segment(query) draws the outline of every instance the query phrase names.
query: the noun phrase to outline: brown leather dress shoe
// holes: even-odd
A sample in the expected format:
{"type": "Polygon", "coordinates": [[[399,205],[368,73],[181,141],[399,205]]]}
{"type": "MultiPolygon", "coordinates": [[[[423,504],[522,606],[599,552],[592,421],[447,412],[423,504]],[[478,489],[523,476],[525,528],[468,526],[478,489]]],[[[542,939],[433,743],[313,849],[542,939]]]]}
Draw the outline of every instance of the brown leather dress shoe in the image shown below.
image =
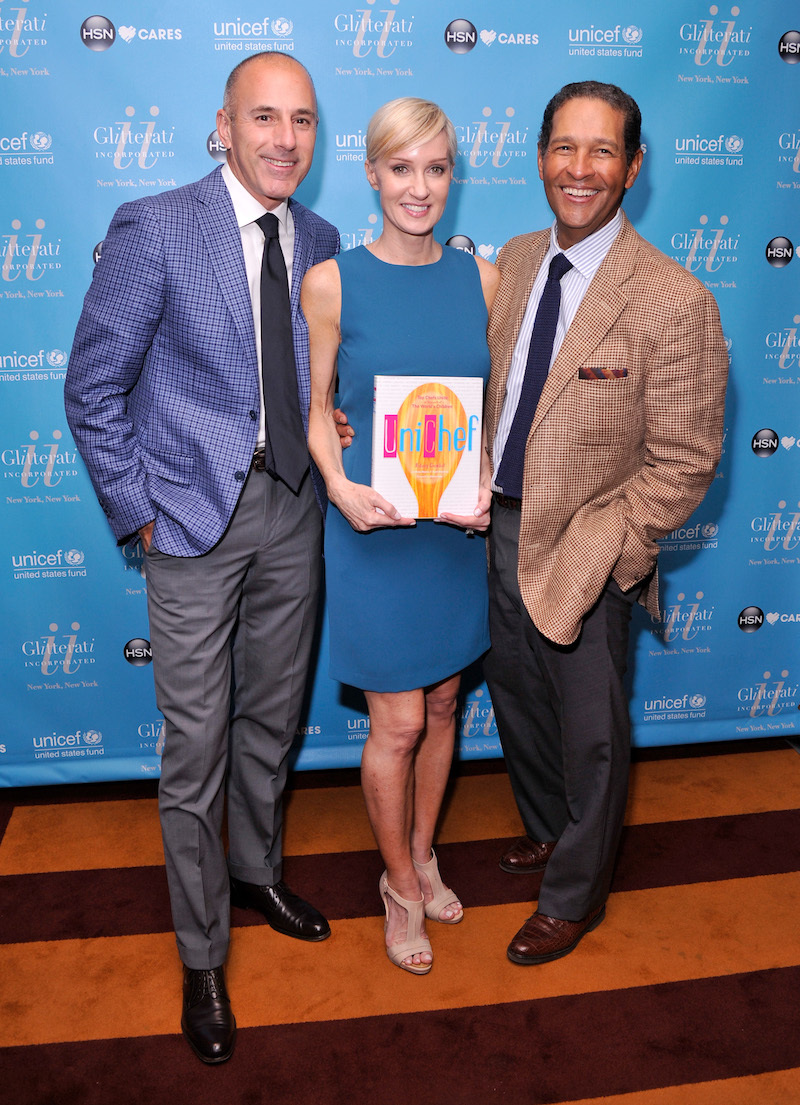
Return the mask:
{"type": "Polygon", "coordinates": [[[558,842],[536,842],[526,835],[518,839],[501,857],[499,864],[502,870],[512,873],[529,873],[543,871],[558,842]]]}
{"type": "Polygon", "coordinates": [[[529,918],[510,943],[507,952],[508,957],[512,962],[523,965],[543,963],[562,957],[574,949],[585,934],[593,930],[603,921],[605,914],[605,904],[593,911],[580,921],[569,921],[548,916],[537,911],[529,918]]]}

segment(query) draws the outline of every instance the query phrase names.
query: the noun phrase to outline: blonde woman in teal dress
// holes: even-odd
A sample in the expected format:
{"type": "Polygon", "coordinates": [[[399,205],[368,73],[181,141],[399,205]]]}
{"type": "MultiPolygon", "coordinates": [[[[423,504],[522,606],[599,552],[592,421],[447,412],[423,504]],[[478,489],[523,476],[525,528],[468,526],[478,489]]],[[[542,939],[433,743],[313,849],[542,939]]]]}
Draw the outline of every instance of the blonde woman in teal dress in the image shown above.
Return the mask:
{"type": "Polygon", "coordinates": [[[386,913],[385,940],[389,959],[403,970],[425,975],[433,960],[425,919],[454,925],[465,916],[458,896],[442,882],[432,842],[453,755],[460,671],[489,648],[485,543],[478,537],[489,525],[490,473],[484,449],[479,495],[472,516],[418,521],[404,517],[370,486],[373,375],[489,376],[486,324],[498,277],[495,268],[481,259],[437,243],[433,230],[445,210],[457,149],[454,126],[436,104],[406,96],[383,106],[372,118],[367,132],[366,173],[370,185],[379,193],[384,225],[377,240],[310,269],[303,283],[302,302],[310,333],[312,384],[308,447],[326,483],[329,500],[325,541],[331,677],[365,691],[371,727],[362,755],[362,784],[369,817],[386,868],[379,885],[386,913]],[[333,415],[337,374],[340,404],[356,432],[349,447],[342,450],[333,415]]]}

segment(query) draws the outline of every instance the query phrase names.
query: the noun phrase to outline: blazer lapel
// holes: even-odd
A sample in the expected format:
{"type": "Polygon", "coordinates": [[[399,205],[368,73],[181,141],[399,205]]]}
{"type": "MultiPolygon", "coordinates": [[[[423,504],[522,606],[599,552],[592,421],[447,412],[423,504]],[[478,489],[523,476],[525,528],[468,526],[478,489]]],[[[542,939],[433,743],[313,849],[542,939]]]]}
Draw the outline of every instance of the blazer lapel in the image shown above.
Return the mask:
{"type": "Polygon", "coordinates": [[[313,235],[308,224],[305,209],[290,199],[290,206],[294,222],[295,231],[292,273],[292,286],[290,290],[290,298],[292,319],[294,324],[300,307],[300,294],[303,277],[312,263],[313,251],[313,235]]]}
{"type": "Polygon", "coordinates": [[[536,429],[561,392],[575,376],[580,365],[585,363],[594,349],[601,343],[628,303],[628,297],[622,287],[633,271],[638,236],[624,216],[623,227],[589,286],[544,384],[532,424],[532,432],[536,429]]]}
{"type": "Polygon", "coordinates": [[[534,281],[549,244],[549,231],[539,234],[523,264],[519,268],[517,278],[510,285],[510,293],[507,300],[503,300],[505,290],[502,280],[493,311],[500,319],[497,334],[493,334],[490,320],[490,343],[492,354],[492,369],[486,399],[487,428],[491,443],[501,414],[512,358],[534,281]]]}
{"type": "Polygon", "coordinates": [[[257,363],[253,316],[241,243],[241,237],[230,197],[220,172],[217,170],[199,182],[197,217],[207,248],[211,264],[216,274],[220,291],[229,309],[243,345],[250,355],[253,363],[257,363]]]}

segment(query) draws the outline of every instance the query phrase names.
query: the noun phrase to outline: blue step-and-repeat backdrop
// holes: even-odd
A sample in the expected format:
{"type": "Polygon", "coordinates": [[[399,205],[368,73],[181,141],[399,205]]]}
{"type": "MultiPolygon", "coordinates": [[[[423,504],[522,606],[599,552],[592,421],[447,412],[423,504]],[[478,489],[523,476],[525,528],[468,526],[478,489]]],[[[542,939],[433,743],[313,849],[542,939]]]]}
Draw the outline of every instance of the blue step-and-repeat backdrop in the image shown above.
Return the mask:
{"type": "MultiPolygon", "coordinates": [[[[340,227],[344,249],[369,241],[381,225],[376,196],[366,184],[362,165],[366,121],[380,104],[404,93],[435,99],[453,118],[461,144],[441,237],[492,260],[507,238],[551,222],[536,169],[536,139],[544,103],[564,82],[591,78],[617,83],[636,97],[643,111],[646,161],[625,208],[640,232],[708,285],[719,303],[731,361],[724,455],[715,482],[697,513],[662,542],[662,620],[637,612],[632,653],[631,706],[636,744],[653,745],[797,733],[800,698],[800,263],[793,257],[800,230],[800,17],[795,0],[677,0],[656,5],[634,0],[576,0],[559,6],[526,0],[283,0],[272,6],[252,2],[100,0],[99,10],[76,0],[0,0],[0,239],[0,461],[3,479],[0,536],[4,636],[0,656],[4,708],[0,742],[0,785],[157,776],[162,726],[152,688],[144,575],[139,550],[116,548],[66,425],[61,392],[75,324],[110,217],[122,201],[198,179],[224,157],[213,128],[224,82],[231,67],[254,50],[275,49],[297,55],[315,77],[322,116],[315,165],[297,197],[340,227]]],[[[327,679],[324,634],[299,746],[299,768],[357,764],[368,725],[362,698],[327,679]]],[[[491,703],[478,673],[470,673],[461,727],[462,758],[500,755],[491,703]]]]}

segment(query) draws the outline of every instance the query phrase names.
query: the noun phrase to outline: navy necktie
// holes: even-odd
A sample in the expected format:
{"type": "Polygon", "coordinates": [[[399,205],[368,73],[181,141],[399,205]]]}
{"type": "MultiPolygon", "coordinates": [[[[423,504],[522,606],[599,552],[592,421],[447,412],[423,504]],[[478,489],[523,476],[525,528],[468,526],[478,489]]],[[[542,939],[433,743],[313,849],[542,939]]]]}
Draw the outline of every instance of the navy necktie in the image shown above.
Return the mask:
{"type": "Polygon", "coordinates": [[[266,467],[296,493],[308,468],[309,460],[299,405],[296,369],[286,268],[278,237],[278,220],[274,214],[268,213],[255,220],[265,235],[261,275],[261,351],[267,438],[265,454],[266,467]]]}
{"type": "Polygon", "coordinates": [[[560,307],[561,293],[560,278],[574,266],[563,253],[558,253],[551,261],[546,282],[536,314],[521,392],[495,481],[507,496],[521,499],[526,444],[538,401],[549,370],[560,307]]]}

